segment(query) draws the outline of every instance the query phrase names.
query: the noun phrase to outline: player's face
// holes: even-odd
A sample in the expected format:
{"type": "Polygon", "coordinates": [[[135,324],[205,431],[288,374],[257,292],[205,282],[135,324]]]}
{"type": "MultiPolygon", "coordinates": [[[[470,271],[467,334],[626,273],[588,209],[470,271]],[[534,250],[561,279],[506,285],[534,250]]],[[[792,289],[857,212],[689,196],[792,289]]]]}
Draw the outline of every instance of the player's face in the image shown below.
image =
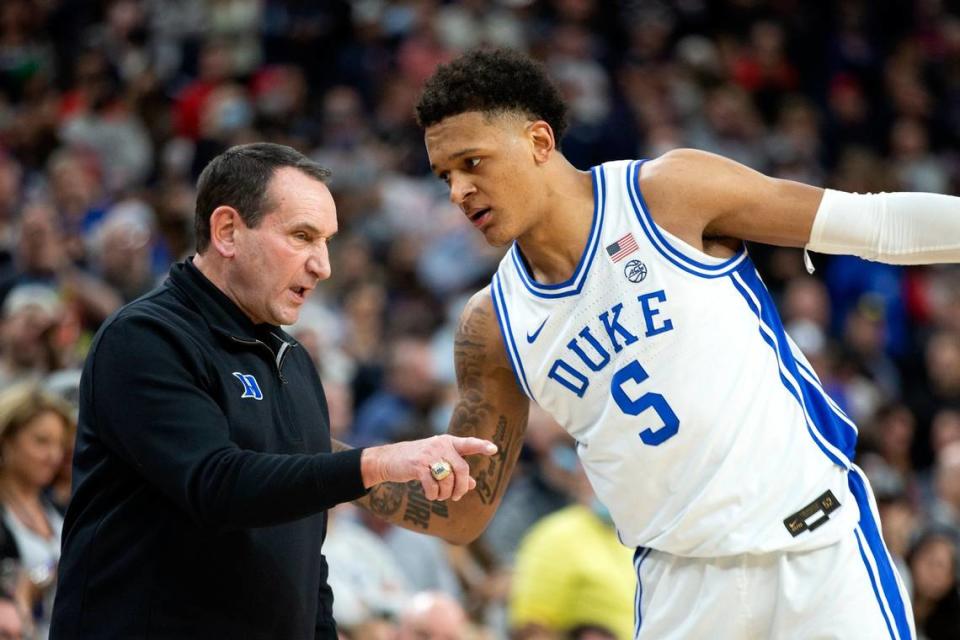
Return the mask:
{"type": "Polygon", "coordinates": [[[451,201],[459,207],[471,223],[482,232],[489,243],[500,247],[520,236],[532,226],[538,208],[537,165],[529,120],[514,115],[486,116],[478,112],[468,112],[449,117],[425,130],[425,142],[432,169],[449,187],[451,201]]]}
{"type": "Polygon", "coordinates": [[[330,192],[323,183],[294,168],[278,169],[268,185],[269,211],[255,228],[240,228],[236,238],[238,259],[232,285],[234,297],[243,311],[256,323],[287,325],[295,323],[305,301],[318,282],[329,277],[331,273],[327,242],[337,231],[336,208],[330,192]]]}

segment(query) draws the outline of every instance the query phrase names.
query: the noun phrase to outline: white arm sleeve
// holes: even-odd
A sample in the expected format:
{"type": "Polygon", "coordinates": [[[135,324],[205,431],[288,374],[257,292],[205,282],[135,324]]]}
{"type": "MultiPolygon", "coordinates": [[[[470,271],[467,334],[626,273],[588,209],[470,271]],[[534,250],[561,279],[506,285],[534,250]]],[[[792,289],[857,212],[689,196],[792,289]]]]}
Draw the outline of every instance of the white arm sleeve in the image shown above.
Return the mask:
{"type": "Polygon", "coordinates": [[[804,249],[820,253],[855,255],[869,260],[900,265],[960,262],[960,198],[951,196],[927,193],[895,193],[857,194],[826,189],[814,220],[810,240],[804,249]]]}

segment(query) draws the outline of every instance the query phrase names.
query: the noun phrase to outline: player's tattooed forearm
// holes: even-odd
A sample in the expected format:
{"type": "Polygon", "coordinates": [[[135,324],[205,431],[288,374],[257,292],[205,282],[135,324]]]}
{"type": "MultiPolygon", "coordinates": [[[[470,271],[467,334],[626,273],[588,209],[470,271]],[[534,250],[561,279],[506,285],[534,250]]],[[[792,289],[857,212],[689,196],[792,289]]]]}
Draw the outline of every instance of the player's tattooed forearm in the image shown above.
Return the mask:
{"type": "Polygon", "coordinates": [[[476,489],[478,497],[485,504],[492,504],[500,493],[507,476],[506,472],[509,466],[509,461],[515,458],[516,451],[522,442],[523,429],[508,429],[505,416],[500,416],[492,441],[498,446],[498,453],[480,461],[481,468],[475,474],[477,484],[476,489]]]}
{"type": "Polygon", "coordinates": [[[422,529],[428,529],[432,516],[447,519],[449,515],[447,504],[440,501],[429,501],[425,496],[421,483],[416,480],[405,483],[398,483],[390,482],[377,485],[370,492],[361,502],[365,502],[372,513],[388,521],[395,522],[403,521],[408,522],[422,529]]]}
{"type": "Polygon", "coordinates": [[[426,498],[421,483],[415,480],[409,482],[405,485],[407,500],[403,520],[424,529],[428,529],[432,515],[447,519],[448,517],[447,505],[440,501],[431,501],[426,498]]]}

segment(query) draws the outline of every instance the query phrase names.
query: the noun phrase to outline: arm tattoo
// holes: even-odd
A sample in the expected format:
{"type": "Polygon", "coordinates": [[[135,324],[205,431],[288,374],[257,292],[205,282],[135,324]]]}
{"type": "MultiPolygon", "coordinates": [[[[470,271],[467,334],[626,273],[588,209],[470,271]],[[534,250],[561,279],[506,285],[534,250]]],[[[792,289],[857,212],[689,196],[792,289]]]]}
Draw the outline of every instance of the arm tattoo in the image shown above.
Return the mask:
{"type": "Polygon", "coordinates": [[[387,482],[376,486],[369,493],[369,507],[372,513],[388,521],[398,521],[401,507],[403,507],[403,513],[402,520],[424,529],[428,529],[432,515],[445,519],[449,517],[448,507],[444,501],[429,501],[425,496],[422,486],[419,481],[413,480],[406,483],[387,482]]]}
{"type": "Polygon", "coordinates": [[[414,480],[406,483],[407,495],[407,502],[403,520],[411,523],[423,529],[427,529],[432,515],[444,518],[448,517],[447,505],[443,502],[439,501],[432,502],[426,499],[422,486],[419,481],[414,480]]]}
{"type": "Polygon", "coordinates": [[[399,509],[403,501],[405,489],[405,485],[398,483],[389,482],[375,485],[368,494],[370,510],[376,515],[389,520],[399,509]]]}
{"type": "Polygon", "coordinates": [[[476,490],[479,498],[485,504],[491,504],[495,499],[503,482],[507,465],[508,455],[512,452],[512,448],[505,438],[506,426],[506,418],[500,415],[493,441],[498,447],[498,453],[485,460],[486,464],[484,468],[479,469],[476,473],[476,490]]]}
{"type": "Polygon", "coordinates": [[[486,346],[483,337],[483,329],[490,323],[489,312],[480,306],[475,306],[460,323],[455,340],[454,350],[456,375],[458,381],[460,400],[456,405],[451,423],[450,433],[460,436],[476,436],[487,415],[491,414],[492,406],[486,400],[484,393],[484,366],[486,358],[486,346]]]}
{"type": "MultiPolygon", "coordinates": [[[[481,424],[488,423],[488,417],[494,412],[494,408],[486,397],[484,369],[486,350],[484,331],[492,320],[489,310],[478,305],[468,313],[458,328],[455,346],[456,369],[459,385],[460,397],[451,422],[450,432],[456,435],[488,437],[478,431],[481,424]]],[[[498,416],[494,434],[488,438],[498,446],[498,453],[491,457],[475,456],[470,461],[471,469],[477,482],[477,495],[484,504],[490,505],[497,499],[506,478],[510,460],[515,459],[515,453],[522,442],[523,424],[508,426],[507,417],[502,414],[498,416]]]]}
{"type": "MultiPolygon", "coordinates": [[[[489,392],[488,335],[492,321],[492,310],[475,304],[460,323],[455,341],[455,362],[460,398],[455,407],[449,430],[452,435],[488,438],[498,446],[498,453],[490,457],[478,455],[466,458],[476,482],[476,495],[485,506],[492,506],[502,494],[509,477],[508,471],[516,459],[522,444],[526,421],[526,415],[521,419],[502,413],[486,398],[489,392]],[[496,424],[493,435],[487,431],[492,424],[496,424]]],[[[427,500],[419,481],[414,480],[404,483],[385,483],[375,486],[360,502],[376,515],[388,521],[427,531],[435,517],[450,522],[450,508],[446,502],[427,500]]],[[[463,512],[454,507],[455,514],[463,512]]]]}

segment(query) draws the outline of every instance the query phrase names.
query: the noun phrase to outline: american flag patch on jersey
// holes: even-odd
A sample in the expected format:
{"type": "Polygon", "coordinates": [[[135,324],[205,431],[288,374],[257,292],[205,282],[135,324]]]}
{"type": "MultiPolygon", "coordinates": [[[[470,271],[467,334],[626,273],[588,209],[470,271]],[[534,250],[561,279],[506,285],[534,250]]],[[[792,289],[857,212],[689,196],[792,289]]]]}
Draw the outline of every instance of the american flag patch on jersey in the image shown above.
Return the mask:
{"type": "Polygon", "coordinates": [[[639,249],[637,243],[631,232],[606,247],[606,251],[614,263],[618,262],[625,257],[639,249]]]}

